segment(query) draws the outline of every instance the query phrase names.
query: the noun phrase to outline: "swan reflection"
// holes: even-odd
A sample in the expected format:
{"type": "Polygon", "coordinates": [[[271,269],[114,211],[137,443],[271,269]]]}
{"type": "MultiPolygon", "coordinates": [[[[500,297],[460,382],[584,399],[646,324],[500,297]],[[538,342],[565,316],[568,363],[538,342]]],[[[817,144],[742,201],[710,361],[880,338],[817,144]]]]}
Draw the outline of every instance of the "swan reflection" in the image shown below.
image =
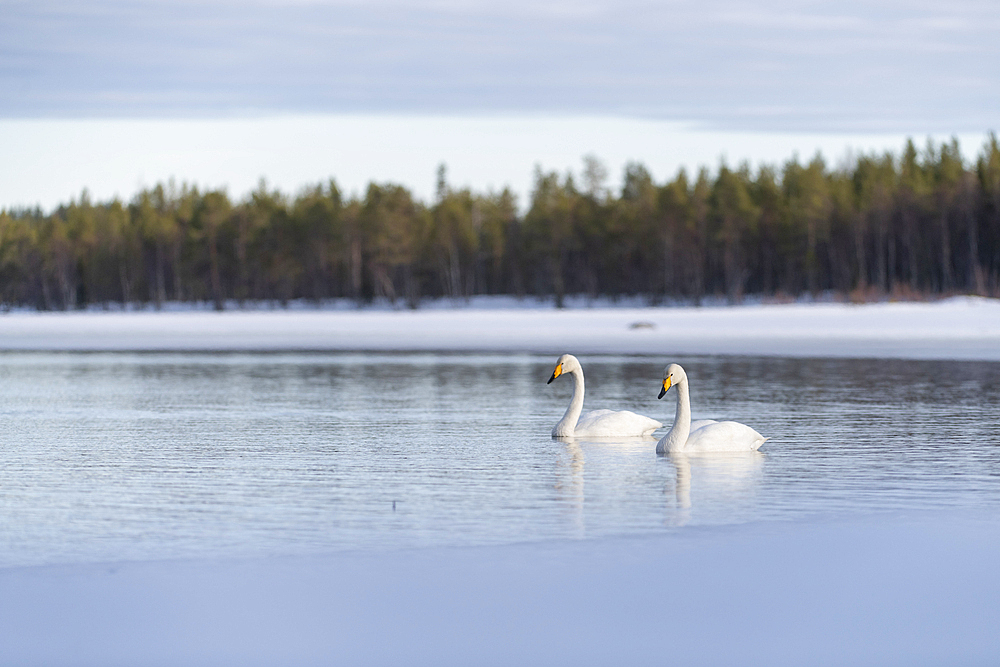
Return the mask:
{"type": "Polygon", "coordinates": [[[574,532],[579,536],[584,536],[586,528],[585,505],[588,496],[600,506],[609,502],[618,507],[623,507],[640,499],[648,503],[648,495],[637,482],[649,477],[651,472],[650,457],[656,442],[653,437],[611,438],[558,437],[554,440],[562,444],[556,462],[556,480],[554,486],[557,496],[570,513],[574,532]]]}
{"type": "Polygon", "coordinates": [[[606,525],[609,515],[616,516],[616,529],[623,532],[648,526],[643,517],[658,513],[669,526],[730,522],[741,515],[751,516],[756,512],[758,491],[762,484],[766,454],[757,451],[701,454],[672,453],[659,455],[655,453],[656,440],[652,438],[597,439],[592,438],[558,438],[556,442],[553,489],[566,525],[576,537],[587,537],[589,518],[593,528],[606,525]]]}
{"type": "Polygon", "coordinates": [[[556,492],[571,512],[574,531],[578,537],[583,537],[585,529],[584,514],[584,471],[586,458],[582,449],[573,437],[557,438],[565,443],[564,454],[557,460],[557,479],[555,485],[556,492]]]}
{"type": "MultiPolygon", "coordinates": [[[[714,505],[724,505],[731,510],[733,506],[748,505],[754,495],[762,475],[765,454],[759,451],[700,454],[672,453],[660,455],[670,460],[676,472],[674,491],[678,513],[673,524],[684,525],[690,521],[690,511],[692,507],[692,485],[695,489],[698,506],[710,512],[714,505]]],[[[669,484],[665,492],[669,494],[669,484]]]]}

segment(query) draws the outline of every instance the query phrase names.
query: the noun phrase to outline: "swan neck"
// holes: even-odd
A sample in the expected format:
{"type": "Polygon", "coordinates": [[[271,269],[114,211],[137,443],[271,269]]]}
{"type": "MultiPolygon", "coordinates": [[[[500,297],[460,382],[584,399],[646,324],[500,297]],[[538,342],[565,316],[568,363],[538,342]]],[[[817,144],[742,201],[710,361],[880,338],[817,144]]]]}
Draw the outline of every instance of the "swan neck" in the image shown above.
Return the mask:
{"type": "Polygon", "coordinates": [[[582,411],[584,400],[585,388],[584,377],[582,369],[577,369],[567,373],[573,377],[574,383],[574,387],[570,404],[563,417],[554,429],[553,434],[559,436],[572,436],[582,411]]]}
{"type": "Polygon", "coordinates": [[[685,379],[675,385],[677,392],[677,402],[674,422],[670,430],[658,444],[658,451],[663,452],[667,451],[674,452],[683,450],[690,434],[691,414],[689,391],[687,380],[685,379]]]}

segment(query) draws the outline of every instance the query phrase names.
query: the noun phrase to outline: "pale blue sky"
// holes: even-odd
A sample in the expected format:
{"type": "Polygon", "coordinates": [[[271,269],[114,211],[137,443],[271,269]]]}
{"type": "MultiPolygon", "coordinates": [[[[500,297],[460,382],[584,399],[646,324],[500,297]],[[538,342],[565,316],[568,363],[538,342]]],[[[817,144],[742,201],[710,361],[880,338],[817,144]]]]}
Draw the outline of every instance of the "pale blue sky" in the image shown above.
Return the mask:
{"type": "Polygon", "coordinates": [[[616,174],[625,159],[638,159],[670,172],[679,165],[717,164],[719,157],[773,161],[823,148],[833,162],[846,150],[899,149],[902,136],[971,137],[965,148],[973,153],[986,132],[1000,124],[1000,2],[964,0],[937,3],[887,0],[827,2],[523,2],[228,2],[0,1],[0,139],[8,155],[0,179],[0,205],[61,202],[87,185],[99,196],[130,196],[137,186],[171,176],[228,187],[239,196],[261,175],[291,190],[306,182],[280,165],[291,162],[313,182],[331,176],[345,181],[396,178],[422,192],[432,182],[435,163],[446,160],[457,183],[481,187],[510,183],[515,172],[528,184],[533,162],[555,169],[576,168],[586,152],[605,157],[616,174]],[[317,146],[288,144],[281,130],[268,139],[253,133],[293,125],[325,119],[317,146]],[[358,118],[375,138],[408,126],[413,133],[374,151],[378,160],[362,160],[358,118]],[[127,132],[96,130],[125,121],[146,123],[143,141],[124,141],[127,132]],[[466,124],[459,148],[440,119],[453,118],[466,124]],[[182,121],[220,130],[202,141],[182,121]],[[560,120],[593,125],[552,135],[560,120]],[[89,147],[104,136],[99,162],[89,147]],[[726,136],[726,146],[703,138],[726,136]]]}

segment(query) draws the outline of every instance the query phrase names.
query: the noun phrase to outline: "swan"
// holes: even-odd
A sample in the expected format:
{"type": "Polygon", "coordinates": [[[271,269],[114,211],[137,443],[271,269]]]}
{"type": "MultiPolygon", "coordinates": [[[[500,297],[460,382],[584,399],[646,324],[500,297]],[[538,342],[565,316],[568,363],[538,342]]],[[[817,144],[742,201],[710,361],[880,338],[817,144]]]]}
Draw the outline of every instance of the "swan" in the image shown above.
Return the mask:
{"type": "Polygon", "coordinates": [[[679,364],[670,364],[665,368],[662,386],[658,398],[662,398],[672,386],[676,386],[677,404],[675,419],[671,429],[657,444],[656,453],[692,453],[715,452],[757,451],[767,439],[750,427],[740,423],[731,421],[718,422],[713,420],[699,420],[692,423],[687,375],[679,364]]]}
{"type": "Polygon", "coordinates": [[[574,389],[570,404],[564,416],[554,427],[552,433],[552,437],[615,437],[648,436],[664,425],[660,422],[630,411],[594,410],[581,415],[584,399],[584,377],[581,365],[574,355],[564,354],[558,360],[554,370],[547,384],[552,382],[561,375],[570,374],[574,377],[574,389]]]}

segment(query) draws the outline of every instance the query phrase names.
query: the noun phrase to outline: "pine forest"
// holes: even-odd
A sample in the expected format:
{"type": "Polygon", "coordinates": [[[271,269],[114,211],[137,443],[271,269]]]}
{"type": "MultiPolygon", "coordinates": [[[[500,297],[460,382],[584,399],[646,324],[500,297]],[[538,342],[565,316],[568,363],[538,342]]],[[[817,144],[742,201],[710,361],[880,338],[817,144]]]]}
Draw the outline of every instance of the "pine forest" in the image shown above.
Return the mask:
{"type": "Polygon", "coordinates": [[[914,299],[960,293],[1000,296],[1000,144],[992,133],[972,163],[964,160],[956,141],[918,149],[911,140],[899,154],[861,154],[834,168],[820,157],[752,170],[747,165],[679,173],[669,182],[657,183],[641,163],[626,166],[620,191],[609,192],[607,168],[591,156],[577,175],[536,170],[531,198],[522,205],[510,191],[483,193],[450,187],[442,165],[434,202],[419,202],[405,186],[371,183],[362,195],[346,198],[333,180],[290,196],[261,185],[241,201],[233,201],[226,192],[168,183],[140,191],[129,201],[93,202],[87,194],[47,214],[37,209],[0,211],[0,307],[48,310],[93,307],[160,307],[166,302],[197,302],[221,308],[250,303],[347,298],[363,304],[376,299],[418,308],[422,299],[497,294],[546,297],[561,306],[566,295],[640,296],[652,303],[698,303],[712,297],[736,303],[749,295],[779,299],[829,295],[855,300],[914,299]]]}

